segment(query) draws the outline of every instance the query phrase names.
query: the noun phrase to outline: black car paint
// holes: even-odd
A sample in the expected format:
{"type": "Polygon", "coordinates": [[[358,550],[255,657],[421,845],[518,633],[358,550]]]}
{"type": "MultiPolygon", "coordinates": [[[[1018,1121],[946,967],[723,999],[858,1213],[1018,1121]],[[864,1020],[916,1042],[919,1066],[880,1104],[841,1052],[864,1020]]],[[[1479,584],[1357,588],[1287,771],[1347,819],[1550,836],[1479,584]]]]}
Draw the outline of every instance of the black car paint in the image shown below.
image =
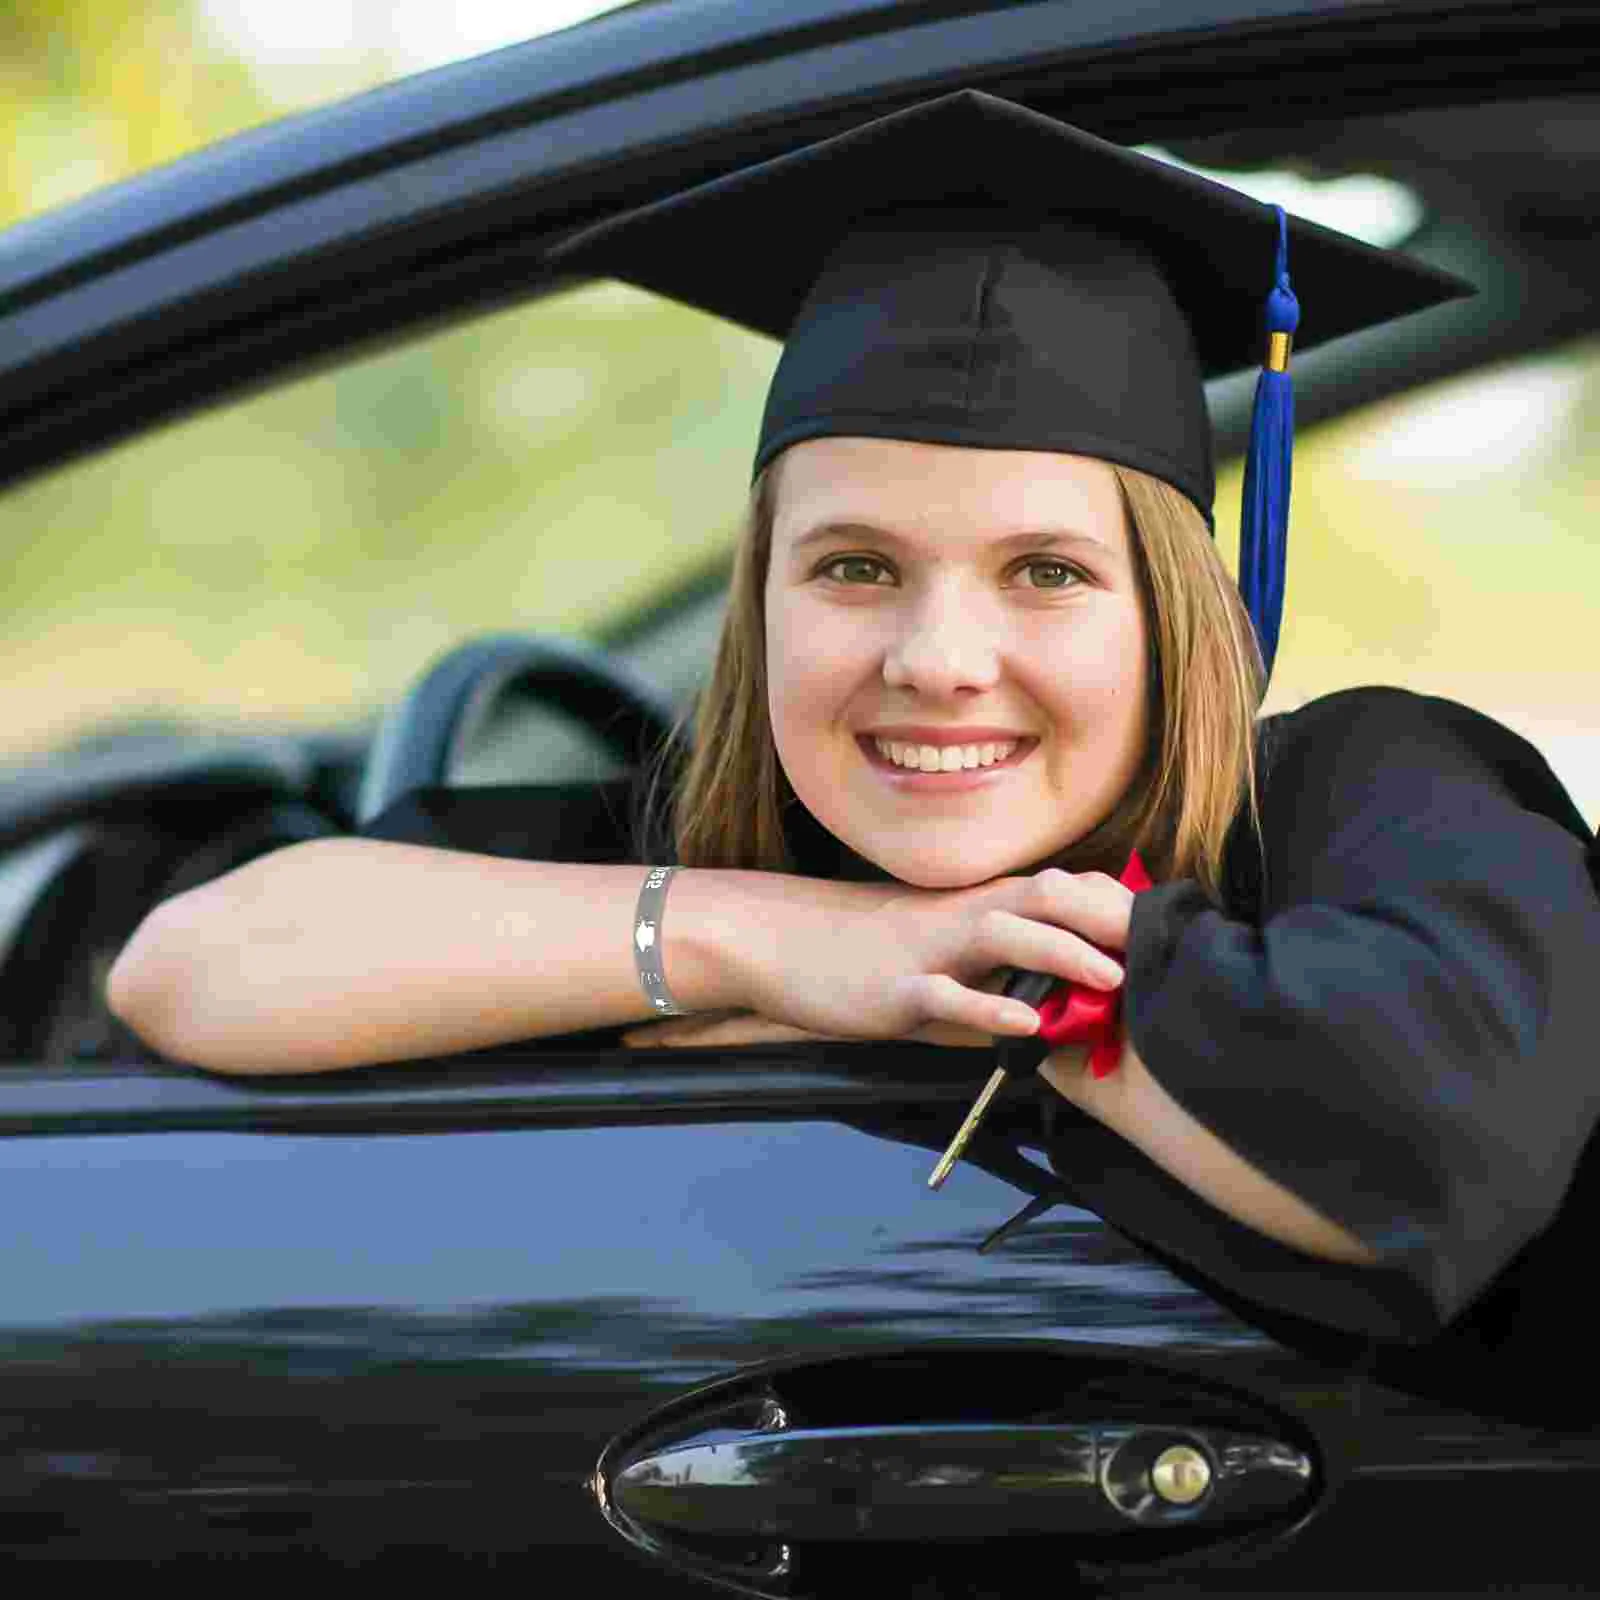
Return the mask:
{"type": "MultiPolygon", "coordinates": [[[[1305,1433],[1317,1458],[1315,1518],[1280,1544],[1172,1579],[1185,1593],[1418,1591],[1558,1580],[1587,1570],[1583,1505],[1600,1462],[1600,1439],[1523,1428],[1405,1397],[1283,1347],[1149,1261],[1088,1214],[1062,1208],[990,1256],[974,1247],[1019,1196],[991,1174],[964,1168],[936,1197],[925,1189],[928,1151],[824,1117],[777,1109],[783,1066],[766,1068],[652,1067],[611,1098],[633,1115],[604,1120],[605,1089],[572,1065],[507,1069],[466,1091],[448,1075],[381,1069],[318,1089],[301,1081],[258,1089],[157,1069],[119,1077],[120,1113],[103,1097],[100,1134],[52,1132],[0,1142],[0,1181],[14,1202],[2,1353],[7,1438],[0,1534],[13,1557],[143,1560],[242,1555],[358,1561],[438,1556],[541,1564],[614,1594],[676,1593],[675,1582],[606,1527],[588,1479],[608,1441],[669,1400],[757,1363],[980,1348],[963,1390],[928,1402],[959,1421],[1062,1406],[1071,1391],[1016,1394],[1016,1354],[1040,1340],[1185,1421],[1185,1385],[1226,1384],[1305,1433]],[[298,1132],[272,1101],[340,1100],[364,1099],[366,1132],[298,1132]],[[765,1075],[767,1116],[707,1112],[765,1075]],[[557,1116],[563,1078],[568,1119],[518,1126],[507,1106],[526,1085],[522,1116],[557,1116]],[[1506,1538],[1502,1496],[1517,1482],[1515,1539],[1506,1538]],[[384,1099],[417,1130],[385,1133],[384,1099]]],[[[1159,1582],[1133,1538],[1095,1570],[1111,1588],[1159,1582]]],[[[859,1080],[786,1083],[788,1103],[862,1099],[859,1080]]],[[[873,1421],[873,1392],[852,1392],[845,1363],[829,1389],[847,1420],[873,1421]]],[[[1033,1582],[994,1548],[992,1586],[954,1592],[1017,1594],[1033,1582]]],[[[936,1573],[941,1552],[928,1545],[876,1555],[936,1573]]],[[[1071,1580],[1066,1550],[1038,1551],[1071,1580]]]]}

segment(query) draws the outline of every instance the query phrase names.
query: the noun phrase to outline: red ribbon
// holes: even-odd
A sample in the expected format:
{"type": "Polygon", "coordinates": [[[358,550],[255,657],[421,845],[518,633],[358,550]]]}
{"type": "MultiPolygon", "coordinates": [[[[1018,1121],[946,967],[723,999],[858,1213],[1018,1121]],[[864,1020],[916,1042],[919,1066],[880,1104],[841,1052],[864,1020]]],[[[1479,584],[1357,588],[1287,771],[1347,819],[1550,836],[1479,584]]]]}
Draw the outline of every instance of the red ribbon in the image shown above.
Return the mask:
{"type": "MultiPolygon", "coordinates": [[[[1063,980],[1043,999],[1038,1008],[1042,1022],[1035,1036],[1053,1047],[1087,1043],[1093,1046],[1089,1059],[1089,1069],[1097,1080],[1113,1073],[1120,1063],[1122,1047],[1121,1007],[1123,987],[1108,991],[1081,987],[1063,980]]],[[[1137,893],[1153,887],[1137,851],[1133,851],[1118,880],[1121,884],[1137,893]]],[[[1118,955],[1101,950],[1121,963],[1118,955]]]]}

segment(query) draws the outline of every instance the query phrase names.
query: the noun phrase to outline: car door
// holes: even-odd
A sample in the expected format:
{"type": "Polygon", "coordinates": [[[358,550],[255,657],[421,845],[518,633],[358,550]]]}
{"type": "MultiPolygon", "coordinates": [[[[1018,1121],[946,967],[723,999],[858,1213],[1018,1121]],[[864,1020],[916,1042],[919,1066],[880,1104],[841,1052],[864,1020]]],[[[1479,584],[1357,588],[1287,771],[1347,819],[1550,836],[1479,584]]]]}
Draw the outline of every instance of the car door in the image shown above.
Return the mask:
{"type": "Polygon", "coordinates": [[[761,1594],[907,1593],[1019,1594],[1050,1569],[1119,1591],[1204,1593],[1553,1592],[1589,1567],[1581,1508],[1600,1455],[1595,1432],[1528,1429],[1381,1387],[1347,1368],[1338,1348],[1292,1349],[1230,1313],[1084,1212],[1064,1204],[984,1253],[977,1246],[1029,1197],[1030,1176],[962,1166],[938,1195],[928,1193],[926,1131],[958,1116],[973,1079],[967,1052],[839,1046],[822,1065],[777,1048],[659,1062],[510,1051],[312,1079],[230,1081],[161,1066],[0,1073],[0,1158],[13,1202],[0,1373],[6,1429],[3,1537],[12,1557],[138,1562],[231,1557],[366,1564],[497,1563],[618,1594],[683,1593],[709,1579],[761,1594]],[[755,1463],[715,1501],[651,1480],[675,1463],[703,1469],[718,1447],[755,1463]],[[1181,1499],[1188,1451],[1217,1471],[1196,1511],[1181,1499]],[[1174,1501],[1127,1486],[1165,1454],[1174,1501]],[[851,1489],[900,1515],[855,1526],[851,1489]]]}

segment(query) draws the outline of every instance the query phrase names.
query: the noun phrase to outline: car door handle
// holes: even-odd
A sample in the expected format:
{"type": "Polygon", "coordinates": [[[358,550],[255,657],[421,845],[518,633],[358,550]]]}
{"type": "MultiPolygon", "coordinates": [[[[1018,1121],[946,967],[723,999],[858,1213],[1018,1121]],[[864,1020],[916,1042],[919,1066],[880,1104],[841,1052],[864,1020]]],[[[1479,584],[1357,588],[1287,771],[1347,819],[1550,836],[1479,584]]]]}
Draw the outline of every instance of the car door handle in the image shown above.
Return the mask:
{"type": "Polygon", "coordinates": [[[1027,1424],[938,1423],[884,1426],[733,1430],[660,1449],[623,1465],[609,1483],[611,1499],[623,1514],[664,1534],[754,1537],[783,1540],[951,1540],[1039,1534],[1115,1535],[1179,1523],[1223,1534],[1287,1511],[1309,1495],[1314,1470],[1308,1454],[1283,1439],[1209,1426],[1090,1419],[1073,1423],[1027,1424]]]}

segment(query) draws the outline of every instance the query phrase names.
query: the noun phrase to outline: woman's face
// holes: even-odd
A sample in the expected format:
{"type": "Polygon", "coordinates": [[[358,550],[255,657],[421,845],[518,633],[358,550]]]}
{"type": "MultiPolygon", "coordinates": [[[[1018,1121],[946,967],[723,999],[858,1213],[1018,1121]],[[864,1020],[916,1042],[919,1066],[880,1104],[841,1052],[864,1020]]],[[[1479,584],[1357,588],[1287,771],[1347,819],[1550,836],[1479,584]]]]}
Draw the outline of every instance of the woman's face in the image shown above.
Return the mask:
{"type": "Polygon", "coordinates": [[[801,441],[781,456],[766,594],[766,638],[770,712],[779,760],[799,800],[844,844],[902,882],[951,890],[1030,871],[1091,829],[1112,810],[1139,770],[1147,738],[1145,630],[1127,521],[1114,474],[1105,463],[1085,457],[847,437],[801,441]],[[993,742],[992,730],[1025,738],[1005,764],[960,788],[941,777],[905,779],[877,753],[868,731],[897,727],[916,746],[993,742]]]}

